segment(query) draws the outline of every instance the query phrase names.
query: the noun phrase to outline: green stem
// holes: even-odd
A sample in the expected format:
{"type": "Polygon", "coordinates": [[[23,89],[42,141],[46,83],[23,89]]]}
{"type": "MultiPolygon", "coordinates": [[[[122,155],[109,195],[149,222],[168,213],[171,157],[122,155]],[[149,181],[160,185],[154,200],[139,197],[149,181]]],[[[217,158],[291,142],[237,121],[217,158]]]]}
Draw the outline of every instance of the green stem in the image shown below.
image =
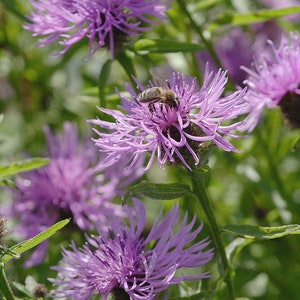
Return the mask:
{"type": "Polygon", "coordinates": [[[111,71],[111,66],[113,61],[110,59],[108,59],[103,65],[101,71],[99,75],[98,82],[98,88],[99,92],[98,92],[100,104],[101,107],[106,108],[105,92],[105,88],[111,71]]]}
{"type": "Polygon", "coordinates": [[[135,76],[136,74],[136,73],[133,61],[129,54],[125,51],[117,54],[115,58],[117,58],[116,59],[122,67],[126,73],[133,87],[137,86],[136,85],[135,81],[134,81],[132,76],[135,76]]]}
{"type": "MultiPolygon", "coordinates": [[[[185,0],[177,0],[177,2],[181,10],[185,13],[189,20],[192,27],[196,32],[199,36],[202,42],[206,48],[217,67],[223,69],[221,70],[225,70],[225,69],[215,50],[214,49],[213,45],[210,40],[207,39],[204,35],[200,26],[197,25],[192,16],[188,10],[186,6],[185,0]]],[[[235,90],[235,85],[234,81],[231,77],[227,72],[228,81],[227,85],[229,90],[235,90]]]]}
{"type": "Polygon", "coordinates": [[[221,240],[220,229],[217,223],[215,215],[211,204],[208,198],[205,185],[202,177],[192,172],[190,174],[193,190],[194,195],[196,196],[200,203],[209,223],[211,229],[212,239],[215,246],[220,255],[223,270],[225,277],[225,281],[227,285],[229,298],[231,300],[235,300],[234,293],[234,289],[232,280],[231,276],[231,272],[228,260],[226,254],[222,239],[221,240]]]}
{"type": "Polygon", "coordinates": [[[15,298],[7,280],[3,265],[1,265],[0,276],[0,289],[2,293],[6,300],[15,300],[15,298]]]}
{"type": "Polygon", "coordinates": [[[177,2],[181,10],[185,13],[189,20],[191,25],[195,31],[196,31],[200,38],[203,43],[209,52],[216,64],[219,68],[222,68],[222,64],[217,55],[213,47],[212,43],[210,43],[210,41],[205,38],[201,29],[196,23],[189,12],[186,7],[186,4],[184,0],[177,0],[177,2]]]}

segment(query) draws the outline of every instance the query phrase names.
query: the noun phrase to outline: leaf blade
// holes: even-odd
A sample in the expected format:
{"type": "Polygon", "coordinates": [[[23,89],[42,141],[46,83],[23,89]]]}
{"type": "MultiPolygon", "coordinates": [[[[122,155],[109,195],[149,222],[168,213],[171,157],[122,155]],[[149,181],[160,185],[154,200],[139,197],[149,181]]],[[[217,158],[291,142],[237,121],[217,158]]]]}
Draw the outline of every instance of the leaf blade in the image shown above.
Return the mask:
{"type": "Polygon", "coordinates": [[[191,43],[183,42],[171,41],[156,39],[141,39],[134,43],[133,47],[134,51],[138,52],[141,51],[148,51],[154,53],[166,53],[187,52],[203,50],[203,47],[199,45],[191,43]]]}
{"type": "Polygon", "coordinates": [[[17,187],[17,185],[12,181],[8,179],[4,178],[0,178],[0,186],[4,186],[14,189],[18,188],[17,187]]]}
{"type": "Polygon", "coordinates": [[[50,162],[50,158],[29,158],[31,159],[26,159],[18,161],[16,161],[12,163],[4,165],[0,165],[0,176],[3,177],[8,176],[15,175],[19,173],[29,171],[46,165],[50,162]]]}
{"type": "Polygon", "coordinates": [[[280,238],[292,234],[300,234],[300,225],[296,224],[292,224],[280,226],[270,227],[265,227],[253,225],[241,224],[230,224],[223,227],[222,231],[235,235],[245,238],[250,238],[260,240],[264,240],[280,238]]]}
{"type": "Polygon", "coordinates": [[[105,92],[105,88],[111,72],[112,60],[110,59],[108,59],[103,65],[99,75],[98,82],[98,94],[100,102],[100,106],[106,108],[105,92]]]}
{"type": "Polygon", "coordinates": [[[124,196],[122,201],[125,203],[133,197],[144,196],[150,197],[150,198],[158,200],[170,200],[174,199],[179,198],[191,192],[189,186],[185,184],[173,183],[168,184],[146,183],[140,183],[130,188],[124,196]]]}
{"type": "Polygon", "coordinates": [[[300,6],[293,7],[284,8],[278,9],[264,9],[258,10],[248,13],[226,13],[219,16],[207,27],[207,30],[211,31],[215,30],[221,26],[226,25],[238,25],[238,26],[251,24],[255,23],[262,22],[281,17],[297,13],[300,13],[300,6]]]}
{"type": "MultiPolygon", "coordinates": [[[[66,219],[56,223],[44,231],[29,239],[25,241],[19,243],[9,248],[9,250],[15,252],[13,253],[21,254],[26,251],[29,250],[34,247],[41,243],[53,235],[59,230],[63,228],[65,226],[70,222],[70,219],[66,219]]],[[[7,262],[14,257],[10,256],[12,255],[6,255],[3,260],[5,264],[7,262]]]]}

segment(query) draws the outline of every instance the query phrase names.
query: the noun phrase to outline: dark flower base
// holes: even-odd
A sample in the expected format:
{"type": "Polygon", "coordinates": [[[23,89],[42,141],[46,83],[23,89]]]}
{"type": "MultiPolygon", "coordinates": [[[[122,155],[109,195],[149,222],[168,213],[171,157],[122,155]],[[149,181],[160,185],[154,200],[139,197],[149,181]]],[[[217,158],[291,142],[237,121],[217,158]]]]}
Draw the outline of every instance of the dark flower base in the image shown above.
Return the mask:
{"type": "Polygon", "coordinates": [[[279,105],[284,116],[291,126],[295,128],[300,128],[300,95],[296,94],[297,93],[287,92],[289,93],[285,94],[281,100],[278,105],[279,105]]]}

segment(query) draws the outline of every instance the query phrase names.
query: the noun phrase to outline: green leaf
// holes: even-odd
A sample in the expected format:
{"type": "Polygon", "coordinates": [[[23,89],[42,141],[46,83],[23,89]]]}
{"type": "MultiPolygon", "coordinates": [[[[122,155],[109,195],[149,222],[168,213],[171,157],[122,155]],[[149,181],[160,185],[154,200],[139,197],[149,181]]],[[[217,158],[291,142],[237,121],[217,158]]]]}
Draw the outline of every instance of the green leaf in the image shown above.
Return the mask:
{"type": "Polygon", "coordinates": [[[110,59],[103,64],[98,80],[98,86],[99,92],[100,106],[102,107],[106,107],[105,94],[105,88],[107,84],[108,79],[110,74],[112,62],[114,62],[110,59]]]}
{"type": "Polygon", "coordinates": [[[14,175],[19,173],[22,172],[29,171],[43,166],[48,164],[51,160],[47,158],[30,158],[32,159],[27,159],[19,161],[14,162],[10,164],[4,165],[0,165],[0,175],[1,177],[14,175]]]}
{"type": "Polygon", "coordinates": [[[236,260],[238,257],[241,251],[247,246],[255,241],[254,239],[246,239],[238,237],[231,241],[230,243],[226,248],[226,254],[228,259],[231,264],[233,264],[234,260],[236,260]]]}
{"type": "Polygon", "coordinates": [[[135,85],[135,84],[132,78],[136,73],[135,68],[133,61],[132,55],[133,54],[128,51],[123,51],[125,52],[121,52],[116,55],[116,59],[122,67],[127,74],[129,79],[132,81],[134,87],[135,85]]]}
{"type": "Polygon", "coordinates": [[[18,10],[17,5],[15,0],[1,0],[4,5],[6,8],[8,10],[15,14],[22,22],[28,21],[28,19],[18,10]]]}
{"type": "Polygon", "coordinates": [[[131,187],[123,197],[124,204],[133,197],[146,196],[154,199],[163,200],[169,200],[178,198],[183,196],[191,192],[189,186],[185,184],[175,183],[166,184],[146,183],[142,183],[131,187]]]}
{"type": "Polygon", "coordinates": [[[206,9],[217,4],[217,3],[223,1],[221,0],[203,0],[201,1],[197,1],[199,2],[195,3],[195,11],[202,10],[206,9]]]}
{"type": "Polygon", "coordinates": [[[203,50],[203,46],[196,44],[183,42],[171,41],[155,39],[141,39],[134,43],[133,48],[136,51],[144,51],[160,53],[165,53],[186,52],[203,50]]]}
{"type": "Polygon", "coordinates": [[[218,17],[206,28],[210,31],[214,31],[219,27],[223,25],[245,25],[254,23],[263,22],[272,19],[281,17],[300,12],[300,5],[295,7],[291,7],[279,9],[263,9],[248,13],[227,13],[223,14],[218,17]]]}
{"type": "Polygon", "coordinates": [[[4,178],[0,178],[0,186],[4,186],[15,189],[17,188],[16,184],[12,181],[8,179],[4,178]]]}
{"type": "MultiPolygon", "coordinates": [[[[61,221],[60,221],[55,224],[39,234],[32,238],[15,245],[9,248],[9,250],[13,251],[14,253],[21,254],[26,251],[38,245],[53,235],[59,230],[63,228],[65,226],[70,222],[70,219],[66,219],[61,221]]],[[[5,263],[11,259],[13,258],[13,256],[9,254],[4,257],[4,261],[5,263]]]]}
{"type": "Polygon", "coordinates": [[[272,227],[264,227],[253,225],[234,224],[230,224],[223,227],[222,230],[225,232],[242,237],[255,239],[262,240],[281,238],[281,237],[292,234],[300,234],[300,225],[296,224],[294,224],[272,227]]]}
{"type": "Polygon", "coordinates": [[[9,255],[15,258],[20,258],[20,255],[17,253],[13,251],[9,248],[6,248],[1,245],[0,246],[0,256],[1,256],[0,260],[1,262],[1,258],[5,256],[5,255],[9,255]]]}
{"type": "Polygon", "coordinates": [[[94,98],[98,97],[99,93],[99,87],[95,86],[93,87],[88,87],[81,90],[78,94],[81,96],[85,96],[94,97],[94,98]]]}

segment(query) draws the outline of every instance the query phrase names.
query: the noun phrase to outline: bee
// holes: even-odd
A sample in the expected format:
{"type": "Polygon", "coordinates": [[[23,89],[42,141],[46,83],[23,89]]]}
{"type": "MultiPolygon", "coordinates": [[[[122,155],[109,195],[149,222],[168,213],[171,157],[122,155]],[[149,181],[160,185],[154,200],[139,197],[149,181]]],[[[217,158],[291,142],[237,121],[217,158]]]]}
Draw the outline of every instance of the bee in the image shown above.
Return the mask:
{"type": "Polygon", "coordinates": [[[153,104],[157,102],[160,102],[167,105],[171,108],[177,107],[179,99],[175,92],[174,92],[169,88],[158,87],[154,86],[147,89],[140,93],[137,100],[141,103],[149,103],[149,108],[152,112],[153,110],[153,104]]]}

